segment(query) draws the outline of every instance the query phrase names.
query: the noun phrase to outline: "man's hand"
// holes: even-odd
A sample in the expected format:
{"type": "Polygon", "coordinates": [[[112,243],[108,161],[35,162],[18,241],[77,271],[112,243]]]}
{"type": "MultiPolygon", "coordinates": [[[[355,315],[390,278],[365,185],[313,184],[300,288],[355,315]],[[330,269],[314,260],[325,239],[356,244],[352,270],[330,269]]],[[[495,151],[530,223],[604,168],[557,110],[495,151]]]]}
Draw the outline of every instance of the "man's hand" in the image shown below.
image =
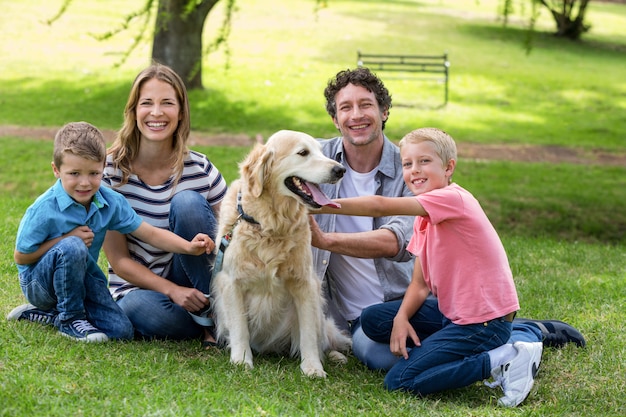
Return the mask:
{"type": "Polygon", "coordinates": [[[325,249],[325,234],[320,228],[318,224],[313,216],[309,216],[309,220],[311,232],[311,246],[321,249],[325,249]]]}

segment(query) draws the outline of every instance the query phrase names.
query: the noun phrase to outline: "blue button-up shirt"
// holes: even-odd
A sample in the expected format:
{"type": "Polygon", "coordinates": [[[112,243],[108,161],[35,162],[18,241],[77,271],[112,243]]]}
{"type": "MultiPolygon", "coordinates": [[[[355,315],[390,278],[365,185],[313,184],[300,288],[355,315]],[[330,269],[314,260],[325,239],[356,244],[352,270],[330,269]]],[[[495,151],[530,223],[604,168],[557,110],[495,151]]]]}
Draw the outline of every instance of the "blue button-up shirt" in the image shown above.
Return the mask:
{"type": "MultiPolygon", "coordinates": [[[[121,233],[126,234],[133,232],[141,225],[142,220],[135,212],[123,196],[117,192],[102,186],[93,197],[89,210],[71,198],[63,188],[61,181],[57,182],[38,198],[27,210],[20,223],[16,239],[16,250],[26,254],[36,251],[40,245],[47,241],[61,236],[69,232],[78,226],[87,225],[94,234],[93,242],[89,248],[89,253],[96,263],[99,255],[107,230],[115,230],[121,233]]],[[[17,265],[20,273],[28,269],[29,265],[17,265]]]]}
{"type": "MultiPolygon", "coordinates": [[[[392,258],[375,258],[374,262],[378,277],[382,288],[385,301],[396,299],[403,296],[411,279],[414,263],[414,256],[405,249],[413,233],[414,216],[387,216],[374,218],[374,229],[388,229],[396,235],[399,249],[398,253],[392,258]]],[[[402,168],[399,148],[385,137],[381,159],[376,171],[376,194],[390,197],[413,196],[412,192],[405,185],[402,174],[402,168]]],[[[342,279],[339,277],[331,277],[328,270],[331,252],[313,247],[314,266],[319,277],[323,277],[328,300],[332,311],[334,280],[342,279]]],[[[341,163],[347,165],[344,154],[342,137],[320,141],[324,155],[341,163]]],[[[336,215],[332,214],[315,215],[315,219],[323,232],[335,232],[336,215]]],[[[331,198],[338,198],[339,183],[335,184],[319,184],[323,192],[331,198]]]]}

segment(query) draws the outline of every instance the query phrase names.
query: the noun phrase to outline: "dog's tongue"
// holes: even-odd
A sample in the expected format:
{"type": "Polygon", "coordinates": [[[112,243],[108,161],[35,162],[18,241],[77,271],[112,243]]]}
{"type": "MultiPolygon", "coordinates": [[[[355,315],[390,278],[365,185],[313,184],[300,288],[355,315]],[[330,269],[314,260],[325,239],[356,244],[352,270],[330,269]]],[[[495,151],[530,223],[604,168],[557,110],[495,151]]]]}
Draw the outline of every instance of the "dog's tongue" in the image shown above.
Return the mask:
{"type": "Polygon", "coordinates": [[[329,206],[333,208],[340,208],[341,206],[337,203],[330,200],[320,189],[317,184],[312,183],[304,181],[304,183],[309,190],[314,201],[321,206],[329,206]]]}

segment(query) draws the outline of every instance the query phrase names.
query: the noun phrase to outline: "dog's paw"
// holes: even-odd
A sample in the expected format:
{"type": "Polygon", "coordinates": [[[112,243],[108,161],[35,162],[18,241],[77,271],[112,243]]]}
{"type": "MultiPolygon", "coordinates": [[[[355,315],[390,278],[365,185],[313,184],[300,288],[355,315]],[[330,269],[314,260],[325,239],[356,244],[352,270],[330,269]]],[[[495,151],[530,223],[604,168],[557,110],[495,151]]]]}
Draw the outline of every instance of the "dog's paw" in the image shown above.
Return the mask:
{"type": "Polygon", "coordinates": [[[300,366],[301,369],[304,374],[309,377],[322,378],[326,378],[326,374],[320,361],[303,360],[300,366]]]}
{"type": "Polygon", "coordinates": [[[346,364],[348,360],[346,356],[338,351],[332,350],[327,353],[327,355],[328,359],[332,362],[336,364],[346,364]]]}
{"type": "Polygon", "coordinates": [[[252,369],[253,367],[252,353],[251,350],[244,350],[238,351],[240,350],[231,349],[231,355],[230,359],[231,363],[239,365],[245,365],[248,369],[252,369]]]}

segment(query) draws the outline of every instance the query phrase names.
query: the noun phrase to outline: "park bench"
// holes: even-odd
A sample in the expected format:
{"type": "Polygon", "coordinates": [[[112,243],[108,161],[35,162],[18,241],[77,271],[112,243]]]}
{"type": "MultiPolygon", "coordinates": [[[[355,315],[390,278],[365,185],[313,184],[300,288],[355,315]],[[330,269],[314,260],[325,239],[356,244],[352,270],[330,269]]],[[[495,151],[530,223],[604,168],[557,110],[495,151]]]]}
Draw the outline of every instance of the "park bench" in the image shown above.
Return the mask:
{"type": "Polygon", "coordinates": [[[407,73],[405,74],[420,73],[436,74],[434,76],[425,78],[436,80],[444,83],[444,106],[448,101],[449,79],[449,64],[447,53],[440,55],[408,55],[386,54],[377,54],[363,53],[357,50],[357,65],[360,67],[366,67],[377,73],[384,72],[407,73]]]}

